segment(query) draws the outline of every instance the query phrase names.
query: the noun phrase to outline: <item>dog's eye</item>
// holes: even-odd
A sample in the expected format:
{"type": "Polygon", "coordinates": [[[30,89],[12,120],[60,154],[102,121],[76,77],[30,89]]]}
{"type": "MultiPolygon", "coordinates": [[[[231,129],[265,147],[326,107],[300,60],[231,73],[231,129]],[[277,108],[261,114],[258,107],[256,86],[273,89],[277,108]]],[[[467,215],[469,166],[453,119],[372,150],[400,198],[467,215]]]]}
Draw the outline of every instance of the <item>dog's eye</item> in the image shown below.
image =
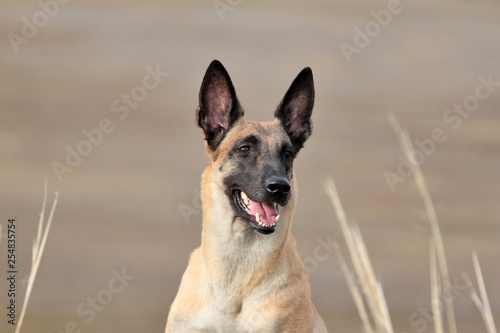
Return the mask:
{"type": "Polygon", "coordinates": [[[289,159],[293,157],[293,152],[289,150],[286,150],[284,154],[284,157],[287,159],[289,159]]]}
{"type": "Polygon", "coordinates": [[[239,152],[246,155],[247,154],[250,152],[250,146],[246,145],[242,146],[238,148],[238,152],[239,152]]]}

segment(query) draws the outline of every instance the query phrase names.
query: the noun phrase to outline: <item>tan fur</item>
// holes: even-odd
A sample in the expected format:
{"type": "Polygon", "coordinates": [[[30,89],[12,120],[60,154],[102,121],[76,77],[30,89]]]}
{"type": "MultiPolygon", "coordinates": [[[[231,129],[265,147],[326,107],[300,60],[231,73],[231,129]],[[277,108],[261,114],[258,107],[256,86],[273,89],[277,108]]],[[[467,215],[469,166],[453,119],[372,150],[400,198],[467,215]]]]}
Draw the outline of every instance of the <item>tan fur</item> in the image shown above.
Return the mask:
{"type": "Polygon", "coordinates": [[[309,275],[297,249],[295,239],[290,230],[297,193],[295,177],[291,178],[292,194],[287,206],[280,208],[280,219],[275,233],[268,235],[263,235],[250,230],[247,224],[234,215],[230,200],[224,192],[223,175],[230,171],[232,166],[227,161],[231,147],[237,140],[250,134],[264,135],[269,148],[280,139],[288,139],[278,121],[267,123],[258,123],[247,121],[241,118],[228,133],[215,152],[207,151],[212,160],[202,176],[203,228],[201,246],[193,251],[176,297],[171,307],[165,332],[185,333],[206,332],[233,333],[246,332],[268,332],[323,333],[327,331],[311,300],[309,275]]]}

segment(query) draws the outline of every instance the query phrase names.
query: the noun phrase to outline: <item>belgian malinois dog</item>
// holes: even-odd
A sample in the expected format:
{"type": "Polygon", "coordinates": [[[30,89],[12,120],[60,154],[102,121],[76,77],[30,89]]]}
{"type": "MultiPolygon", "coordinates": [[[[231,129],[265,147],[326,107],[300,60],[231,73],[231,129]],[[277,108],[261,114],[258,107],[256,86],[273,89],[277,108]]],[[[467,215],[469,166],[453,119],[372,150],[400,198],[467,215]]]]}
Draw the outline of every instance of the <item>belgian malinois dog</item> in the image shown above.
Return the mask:
{"type": "Polygon", "coordinates": [[[311,68],[304,68],[295,79],[274,113],[274,120],[270,122],[254,122],[243,119],[244,112],[238,100],[229,75],[221,63],[215,59],[207,69],[201,87],[196,115],[197,123],[204,133],[207,153],[211,160],[202,177],[203,228],[201,246],[193,252],[167,319],[166,332],[181,333],[207,332],[228,333],[265,332],[322,333],[328,331],[311,300],[309,275],[296,247],[296,242],[291,230],[292,217],[297,195],[295,178],[293,172],[293,161],[311,133],[312,125],[310,119],[314,102],[314,86],[311,68]]]}

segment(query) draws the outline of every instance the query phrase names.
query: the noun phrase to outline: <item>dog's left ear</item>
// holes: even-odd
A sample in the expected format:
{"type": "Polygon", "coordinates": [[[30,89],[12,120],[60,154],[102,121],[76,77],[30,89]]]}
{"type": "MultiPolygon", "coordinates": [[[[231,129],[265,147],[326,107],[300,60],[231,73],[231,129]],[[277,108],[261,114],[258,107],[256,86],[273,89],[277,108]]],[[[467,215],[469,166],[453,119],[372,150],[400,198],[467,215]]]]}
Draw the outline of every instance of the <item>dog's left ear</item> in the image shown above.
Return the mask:
{"type": "Polygon", "coordinates": [[[226,134],[237,120],[242,117],[244,113],[237,99],[234,87],[226,70],[222,64],[215,59],[209,66],[206,72],[201,86],[199,98],[199,106],[196,113],[197,125],[203,129],[208,146],[214,152],[226,134]]]}
{"type": "Polygon", "coordinates": [[[304,143],[312,132],[312,123],[310,119],[314,103],[314,87],[312,70],[308,67],[302,70],[294,80],[274,114],[275,118],[280,121],[285,131],[291,139],[292,144],[297,152],[302,148],[304,143]]]}

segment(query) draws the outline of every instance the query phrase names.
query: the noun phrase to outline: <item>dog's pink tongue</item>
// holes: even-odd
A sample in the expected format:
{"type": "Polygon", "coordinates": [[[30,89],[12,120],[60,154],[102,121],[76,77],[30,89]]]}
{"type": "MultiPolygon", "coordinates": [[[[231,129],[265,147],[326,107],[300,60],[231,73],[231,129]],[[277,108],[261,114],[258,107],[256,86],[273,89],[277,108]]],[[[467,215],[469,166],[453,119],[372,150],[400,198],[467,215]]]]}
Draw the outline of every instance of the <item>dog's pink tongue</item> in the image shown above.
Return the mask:
{"type": "Polygon", "coordinates": [[[249,200],[251,205],[250,213],[255,217],[258,212],[260,220],[264,224],[268,225],[272,225],[276,221],[276,217],[279,214],[276,208],[275,204],[262,203],[256,202],[249,200]]]}

